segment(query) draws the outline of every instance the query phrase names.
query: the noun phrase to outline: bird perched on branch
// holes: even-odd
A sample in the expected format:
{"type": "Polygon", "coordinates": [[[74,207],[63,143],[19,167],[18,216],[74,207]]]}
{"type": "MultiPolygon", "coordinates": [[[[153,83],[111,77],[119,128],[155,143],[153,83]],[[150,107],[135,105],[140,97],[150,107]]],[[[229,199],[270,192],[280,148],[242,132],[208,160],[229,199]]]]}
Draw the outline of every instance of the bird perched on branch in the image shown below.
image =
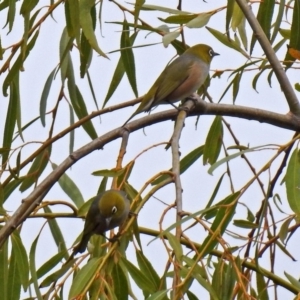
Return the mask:
{"type": "Polygon", "coordinates": [[[189,48],[180,56],[167,66],[144,97],[138,108],[124,124],[124,126],[136,115],[142,112],[148,112],[153,108],[161,104],[171,104],[187,97],[194,93],[197,89],[203,85],[208,75],[210,67],[210,64],[214,56],[219,55],[218,53],[214,52],[210,46],[203,44],[199,44],[189,48]]]}
{"type": "Polygon", "coordinates": [[[121,225],[127,218],[130,212],[130,203],[126,195],[123,191],[115,190],[111,189],[104,192],[96,196],[90,207],[86,217],[83,233],[80,243],[74,247],[72,256],[79,252],[81,253],[85,251],[87,245],[90,238],[93,234],[103,235],[105,238],[105,232],[116,227],[121,225]]]}

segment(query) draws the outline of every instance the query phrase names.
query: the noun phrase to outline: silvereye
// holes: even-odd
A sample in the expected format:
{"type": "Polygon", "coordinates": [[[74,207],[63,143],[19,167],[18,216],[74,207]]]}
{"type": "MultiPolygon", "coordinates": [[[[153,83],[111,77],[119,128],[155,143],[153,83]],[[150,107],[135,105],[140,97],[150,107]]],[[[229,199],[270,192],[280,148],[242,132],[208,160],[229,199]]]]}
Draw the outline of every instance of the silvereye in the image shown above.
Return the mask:
{"type": "Polygon", "coordinates": [[[123,127],[136,115],[142,112],[149,112],[154,107],[161,104],[173,103],[192,95],[197,89],[203,85],[208,75],[212,58],[219,54],[213,51],[213,50],[210,46],[203,44],[198,44],[188,49],[180,56],[174,60],[171,64],[167,66],[155,82],[148,92],[143,98],[141,103],[137,109],[129,119],[124,123],[123,127]]]}
{"type": "Polygon", "coordinates": [[[125,221],[128,216],[130,212],[130,203],[123,191],[115,190],[112,189],[100,194],[96,196],[95,200],[92,203],[87,213],[83,233],[82,238],[79,244],[74,247],[73,255],[79,252],[81,253],[85,251],[87,245],[90,238],[93,234],[103,235],[105,238],[105,232],[116,227],[121,225],[125,221]]]}

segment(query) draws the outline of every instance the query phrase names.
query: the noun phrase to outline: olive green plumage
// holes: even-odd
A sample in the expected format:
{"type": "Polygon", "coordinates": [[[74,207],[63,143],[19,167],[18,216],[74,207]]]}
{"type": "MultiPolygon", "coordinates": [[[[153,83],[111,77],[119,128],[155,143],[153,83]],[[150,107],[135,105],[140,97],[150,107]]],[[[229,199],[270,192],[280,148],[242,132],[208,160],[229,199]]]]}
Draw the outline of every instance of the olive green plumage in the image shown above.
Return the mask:
{"type": "Polygon", "coordinates": [[[210,46],[203,44],[198,44],[188,49],[180,56],[174,60],[171,64],[167,66],[147,93],[143,98],[142,101],[137,109],[132,115],[124,124],[124,126],[136,115],[142,112],[147,112],[158,105],[163,104],[173,103],[185,98],[194,93],[197,89],[203,85],[209,73],[210,65],[213,57],[220,54],[214,52],[210,46]]]}
{"type": "Polygon", "coordinates": [[[74,247],[73,255],[79,252],[81,253],[85,251],[89,240],[92,235],[96,234],[105,236],[105,232],[116,227],[121,225],[127,218],[129,214],[130,210],[130,203],[123,191],[114,190],[112,189],[98,195],[92,203],[86,216],[84,228],[82,238],[79,244],[74,247]]]}

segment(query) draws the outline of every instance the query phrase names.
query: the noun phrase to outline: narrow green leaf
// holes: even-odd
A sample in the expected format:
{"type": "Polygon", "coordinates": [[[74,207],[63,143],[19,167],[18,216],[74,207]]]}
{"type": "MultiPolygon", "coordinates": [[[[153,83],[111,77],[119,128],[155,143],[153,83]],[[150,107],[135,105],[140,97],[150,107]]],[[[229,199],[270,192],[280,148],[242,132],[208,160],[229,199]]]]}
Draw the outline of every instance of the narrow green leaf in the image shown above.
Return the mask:
{"type": "Polygon", "coordinates": [[[203,163],[204,165],[208,163],[212,165],[213,164],[215,163],[220,153],[222,145],[223,139],[223,134],[222,117],[220,116],[216,116],[211,126],[207,136],[204,148],[203,155],[203,163]]]}
{"type": "MultiPolygon", "coordinates": [[[[102,107],[103,109],[119,85],[122,79],[125,72],[125,70],[123,62],[122,57],[120,57],[111,81],[110,84],[107,94],[103,103],[102,107]]],[[[137,34],[134,34],[130,36],[130,44],[133,45],[137,34]]]]}
{"type": "Polygon", "coordinates": [[[10,33],[13,27],[15,17],[16,9],[16,1],[14,0],[8,0],[8,8],[7,19],[5,24],[3,28],[9,25],[9,29],[8,33],[10,33]]]}
{"type": "MultiPolygon", "coordinates": [[[[39,30],[37,30],[33,37],[31,39],[26,48],[25,56],[24,58],[22,54],[21,53],[18,57],[12,67],[11,67],[9,72],[5,79],[4,79],[2,88],[3,94],[5,97],[9,94],[7,94],[7,90],[11,83],[19,72],[23,64],[23,63],[28,56],[30,52],[34,46],[36,41],[39,34],[39,30]]],[[[14,0],[11,1],[15,2],[14,0]]]]}
{"type": "Polygon", "coordinates": [[[195,18],[188,22],[186,25],[189,28],[201,28],[203,27],[209,22],[210,18],[214,13],[201,13],[195,18]]]}
{"type": "Polygon", "coordinates": [[[183,14],[178,14],[180,15],[173,15],[168,17],[164,19],[162,18],[157,18],[160,20],[168,24],[180,24],[180,25],[189,23],[189,22],[194,19],[199,15],[197,14],[191,14],[187,15],[183,14]]]}
{"type": "Polygon", "coordinates": [[[179,240],[171,233],[169,232],[165,232],[165,234],[168,240],[171,247],[174,251],[175,255],[179,261],[181,261],[183,256],[183,254],[182,245],[181,245],[179,240]]]}
{"type": "Polygon", "coordinates": [[[225,26],[227,34],[229,35],[229,26],[231,21],[233,17],[234,11],[234,7],[236,4],[235,0],[227,0],[226,18],[226,24],[225,26]]]}
{"type": "MultiPolygon", "coordinates": [[[[87,73],[92,60],[93,54],[92,48],[89,42],[83,32],[81,32],[80,43],[80,48],[79,46],[80,52],[80,74],[81,78],[84,78],[84,75],[87,73]]],[[[91,9],[91,16],[93,24],[93,30],[95,30],[96,26],[96,9],[94,5],[91,9]]]]}
{"type": "Polygon", "coordinates": [[[182,14],[180,15],[187,14],[191,14],[190,12],[186,12],[186,11],[172,9],[168,7],[166,7],[155,5],[145,4],[141,7],[144,9],[149,10],[155,10],[172,14],[182,14]]]}
{"type": "Polygon", "coordinates": [[[21,281],[20,276],[21,276],[18,263],[18,255],[14,249],[12,249],[9,265],[9,269],[8,276],[7,281],[8,279],[8,284],[6,288],[7,292],[7,299],[10,300],[18,300],[20,299],[21,289],[21,281]]]}
{"type": "Polygon", "coordinates": [[[40,1],[36,0],[24,0],[22,3],[20,10],[20,14],[25,15],[31,12],[35,7],[38,3],[40,1]]]}
{"type": "MultiPolygon", "coordinates": [[[[298,0],[295,0],[294,3],[293,15],[291,29],[291,34],[289,46],[297,50],[300,50],[300,29],[299,31],[300,25],[300,4],[298,0]]],[[[290,68],[295,60],[295,58],[290,55],[288,49],[285,57],[284,62],[286,69],[290,68]]]]}
{"type": "Polygon", "coordinates": [[[292,211],[296,214],[298,219],[300,218],[300,191],[299,187],[300,177],[300,164],[299,155],[300,153],[298,149],[295,149],[292,154],[289,161],[286,172],[285,179],[286,190],[288,202],[292,211]]]}
{"type": "Polygon", "coordinates": [[[49,158],[51,154],[51,144],[50,146],[41,152],[34,160],[28,172],[21,185],[19,189],[22,193],[23,192],[37,182],[40,176],[45,169],[49,161],[49,158]]]}
{"type": "MultiPolygon", "coordinates": [[[[48,287],[50,285],[54,282],[55,282],[65,274],[74,264],[75,260],[73,259],[72,259],[65,264],[63,264],[61,268],[44,279],[40,285],[40,288],[48,287]]],[[[73,282],[74,284],[74,281],[73,282]]]]}
{"type": "Polygon", "coordinates": [[[167,299],[165,298],[167,294],[170,291],[168,290],[163,290],[156,292],[147,298],[145,299],[148,300],[160,300],[167,299]]]}
{"type": "Polygon", "coordinates": [[[275,23],[273,25],[273,31],[271,39],[271,43],[272,45],[280,29],[281,23],[282,25],[282,21],[285,5],[285,0],[280,0],[276,19],[275,23]]]}
{"type": "Polygon", "coordinates": [[[300,292],[300,284],[299,280],[295,278],[286,272],[284,270],[284,273],[287,278],[293,286],[295,286],[300,292]]]}
{"type": "MultiPolygon", "coordinates": [[[[260,3],[257,15],[257,19],[261,26],[265,34],[270,41],[270,32],[272,23],[273,11],[274,13],[275,0],[264,0],[264,1],[260,3]]],[[[257,40],[256,33],[253,33],[251,42],[250,47],[250,54],[251,54],[254,48],[254,46],[257,40]]]]}
{"type": "Polygon", "coordinates": [[[186,296],[187,294],[188,300],[199,300],[199,298],[194,294],[190,291],[187,291],[186,296]]]}
{"type": "Polygon", "coordinates": [[[71,37],[76,38],[78,44],[80,32],[80,27],[79,8],[79,1],[75,0],[66,0],[64,5],[65,11],[66,26],[68,31],[68,35],[71,37]]]}
{"type": "MultiPolygon", "coordinates": [[[[74,81],[73,74],[71,70],[69,70],[68,74],[68,89],[72,105],[74,110],[76,114],[79,119],[86,117],[88,113],[84,100],[77,86],[74,81]]],[[[82,126],[91,138],[93,140],[97,138],[98,136],[92,123],[91,120],[87,120],[82,126]]]]}
{"type": "Polygon", "coordinates": [[[152,281],[148,278],[148,274],[145,274],[139,270],[139,269],[126,259],[127,258],[122,257],[121,260],[125,267],[127,269],[135,283],[142,291],[149,293],[153,293],[157,291],[155,285],[153,285],[152,281]]]}
{"type": "MultiPolygon", "coordinates": [[[[219,179],[215,188],[205,208],[209,208],[211,207],[214,200],[218,192],[224,177],[225,173],[221,175],[220,179],[219,179]]],[[[203,217],[206,218],[206,216],[204,215],[202,215],[201,218],[203,217]]]]}
{"type": "Polygon", "coordinates": [[[80,77],[83,79],[90,65],[92,59],[92,55],[93,53],[92,48],[90,44],[86,38],[83,32],[82,32],[80,40],[80,51],[81,49],[80,56],[80,77]]]}
{"type": "Polygon", "coordinates": [[[122,58],[120,57],[111,81],[110,84],[107,94],[103,103],[102,109],[103,108],[104,108],[106,104],[114,93],[121,81],[125,72],[125,71],[123,63],[122,58]]]}
{"type": "Polygon", "coordinates": [[[132,49],[132,45],[131,40],[129,36],[129,27],[125,18],[123,28],[121,36],[120,48],[122,49],[121,54],[122,62],[130,84],[133,91],[136,97],[138,97],[138,94],[136,80],[135,64],[134,55],[132,49]]]}
{"type": "Polygon", "coordinates": [[[145,1],[146,0],[137,0],[135,1],[134,18],[134,24],[137,25],[138,23],[138,21],[139,15],[143,5],[144,5],[145,1]]]}
{"type": "Polygon", "coordinates": [[[3,139],[3,148],[8,150],[9,151],[3,153],[2,156],[2,165],[5,166],[7,162],[9,156],[12,140],[16,122],[17,116],[17,110],[18,106],[17,101],[17,97],[16,88],[14,83],[11,83],[10,88],[10,94],[8,107],[6,117],[4,132],[3,139]]]}
{"type": "Polygon", "coordinates": [[[214,170],[218,168],[218,167],[224,163],[225,163],[248,152],[252,152],[260,148],[265,147],[263,146],[256,146],[258,147],[254,147],[244,150],[240,151],[231,155],[225,157],[218,161],[209,168],[208,173],[212,175],[214,170]]]}
{"type": "MultiPolygon", "coordinates": [[[[77,104],[76,109],[75,111],[78,117],[82,118],[87,116],[88,114],[87,108],[86,107],[85,102],[82,96],[80,91],[76,85],[76,99],[77,101],[76,106],[77,104]]],[[[97,138],[98,136],[98,135],[95,129],[91,120],[87,120],[82,126],[89,135],[93,140],[97,138]]]]}
{"type": "Polygon", "coordinates": [[[44,128],[46,124],[45,119],[47,103],[47,101],[54,76],[56,72],[56,67],[49,75],[44,86],[41,97],[40,102],[40,119],[43,126],[44,128]]]}
{"type": "Polygon", "coordinates": [[[243,72],[238,72],[234,78],[233,83],[233,95],[232,100],[234,104],[237,97],[239,91],[240,83],[242,76],[243,72]]]}
{"type": "Polygon", "coordinates": [[[136,252],[136,256],[138,264],[141,270],[144,274],[147,274],[148,278],[151,280],[153,285],[156,286],[156,289],[159,290],[160,282],[160,278],[159,276],[153,267],[151,263],[143,253],[142,251],[138,250],[136,252]]]}
{"type": "MultiPolygon", "coordinates": [[[[73,129],[70,133],[70,137],[69,150],[70,155],[74,150],[75,135],[75,131],[73,129]]],[[[70,119],[70,126],[74,124],[75,123],[74,118],[74,114],[73,109],[70,103],[68,107],[69,107],[70,119]]]]}
{"type": "Polygon", "coordinates": [[[204,257],[208,254],[217,246],[218,242],[217,237],[222,236],[233,217],[237,203],[237,199],[240,194],[240,190],[222,200],[220,207],[216,216],[210,228],[213,233],[212,235],[210,232],[199,249],[199,253],[202,253],[202,257],[204,257]]]}
{"type": "Polygon", "coordinates": [[[72,69],[72,62],[71,57],[69,52],[72,46],[73,42],[73,38],[69,37],[66,26],[62,32],[62,34],[60,40],[59,48],[60,60],[60,71],[62,84],[64,85],[67,76],[70,76],[70,69],[72,69]]]}
{"type": "MultiPolygon", "coordinates": [[[[49,219],[48,222],[51,233],[55,242],[57,246],[59,251],[64,251],[65,253],[65,259],[67,260],[69,257],[67,249],[65,242],[64,237],[58,224],[56,219],[49,219]]],[[[43,209],[45,212],[46,213],[52,213],[52,211],[48,206],[44,206],[43,209]]]]}
{"type": "Polygon", "coordinates": [[[27,254],[24,246],[20,237],[19,233],[16,229],[11,236],[12,247],[15,255],[18,273],[20,277],[20,280],[25,291],[26,291],[29,283],[29,267],[27,254]]]}
{"type": "Polygon", "coordinates": [[[243,46],[247,51],[248,47],[248,36],[246,30],[246,19],[244,15],[242,19],[242,20],[238,26],[238,30],[240,37],[242,41],[243,46]]]}
{"type": "MultiPolygon", "coordinates": [[[[48,273],[55,267],[56,267],[58,263],[60,263],[65,256],[65,251],[63,250],[54,255],[52,258],[47,261],[36,271],[36,275],[38,279],[42,277],[48,273]]],[[[30,281],[32,281],[31,279],[30,281]]]]}
{"type": "Polygon", "coordinates": [[[228,47],[233,49],[237,51],[243,55],[247,58],[249,58],[249,55],[233,40],[229,38],[228,37],[228,36],[212,28],[206,26],[206,27],[209,31],[214,36],[222,43],[228,47]]]}
{"type": "Polygon", "coordinates": [[[123,270],[119,265],[120,264],[115,264],[113,268],[112,273],[113,290],[117,300],[127,300],[128,298],[128,293],[129,289],[128,288],[128,284],[129,284],[123,270]]]}
{"type": "Polygon", "coordinates": [[[98,44],[94,31],[93,26],[93,22],[91,14],[91,8],[95,5],[95,1],[93,0],[80,0],[79,3],[79,10],[80,24],[82,28],[84,34],[91,46],[97,53],[106,58],[108,58],[105,53],[101,50],[98,44]]]}
{"type": "MultiPolygon", "coordinates": [[[[235,32],[242,21],[244,17],[244,15],[238,4],[234,1],[229,0],[228,3],[229,4],[229,2],[233,2],[234,6],[233,4],[233,13],[231,23],[232,30],[235,32]]],[[[232,3],[230,3],[231,6],[232,4],[232,3]]],[[[228,10],[228,7],[227,8],[228,10]]]]}
{"type": "Polygon", "coordinates": [[[266,285],[264,276],[258,272],[256,274],[257,285],[258,297],[261,300],[269,300],[268,292],[267,289],[267,285],[266,285]]]}
{"type": "Polygon", "coordinates": [[[281,226],[279,233],[279,237],[282,243],[285,243],[286,237],[287,239],[289,224],[290,226],[291,221],[293,221],[293,218],[287,218],[289,219],[285,220],[281,226]]]}
{"type": "MultiPolygon", "coordinates": [[[[194,270],[192,272],[193,279],[194,277],[199,283],[202,287],[208,291],[211,298],[209,299],[214,300],[220,300],[217,296],[216,292],[212,287],[210,283],[208,282],[207,278],[204,278],[194,270]]],[[[188,272],[188,269],[184,267],[181,270],[181,271],[185,277],[188,272]]]]}
{"type": "Polygon", "coordinates": [[[12,192],[22,183],[23,179],[14,179],[12,180],[5,186],[4,191],[4,202],[8,199],[12,192]]]}
{"type": "Polygon", "coordinates": [[[16,98],[17,108],[17,117],[16,122],[18,130],[18,134],[24,143],[25,143],[24,137],[23,137],[21,117],[21,108],[20,91],[19,74],[18,72],[13,81],[15,89],[16,98]]]}
{"type": "Polygon", "coordinates": [[[36,248],[37,244],[40,234],[39,234],[34,241],[31,246],[29,257],[29,264],[31,276],[31,281],[32,279],[33,284],[37,299],[40,300],[44,299],[43,298],[38,284],[38,279],[36,269],[35,259],[36,253],[36,248]]]}
{"type": "Polygon", "coordinates": [[[249,220],[234,220],[233,223],[233,225],[237,226],[237,227],[249,229],[258,228],[259,226],[260,225],[247,221],[249,220]]]}
{"type": "MultiPolygon", "coordinates": [[[[8,295],[8,287],[11,283],[9,280],[9,267],[8,248],[8,240],[6,240],[1,248],[0,253],[0,286],[1,296],[3,299],[4,300],[9,300],[8,295]]],[[[0,226],[0,230],[2,227],[3,226],[0,226]]]]}
{"type": "Polygon", "coordinates": [[[70,290],[68,299],[74,299],[80,295],[86,287],[86,285],[90,283],[92,279],[96,277],[97,274],[95,273],[97,269],[102,258],[92,258],[76,275],[72,283],[70,290]]]}
{"type": "Polygon", "coordinates": [[[90,207],[92,202],[93,202],[96,197],[95,195],[94,197],[90,198],[90,199],[83,203],[83,205],[79,208],[77,213],[78,217],[85,217],[90,207]]]}
{"type": "MultiPolygon", "coordinates": [[[[72,179],[65,173],[59,178],[58,182],[63,191],[69,196],[72,201],[76,206],[76,207],[80,207],[84,203],[84,199],[79,189],[72,179]]],[[[51,163],[53,170],[57,168],[57,165],[53,163],[51,163]]]]}
{"type": "Polygon", "coordinates": [[[176,40],[177,37],[181,35],[180,31],[176,31],[168,33],[163,36],[162,40],[164,47],[168,47],[169,44],[175,40],[176,40]]]}
{"type": "Polygon", "coordinates": [[[287,249],[286,245],[284,245],[278,240],[276,240],[275,243],[278,248],[281,249],[284,254],[285,254],[295,262],[296,261],[297,261],[287,249]]]}
{"type": "Polygon", "coordinates": [[[97,176],[113,177],[113,178],[117,177],[121,175],[126,171],[125,169],[117,170],[109,170],[105,169],[107,170],[100,170],[92,172],[92,175],[97,176]]]}
{"type": "MultiPolygon", "coordinates": [[[[193,150],[182,159],[180,161],[180,174],[182,174],[191,166],[203,155],[204,147],[205,146],[200,146],[193,150]]],[[[169,177],[169,175],[162,175],[150,184],[155,185],[156,185],[163,181],[169,177]]],[[[170,172],[173,169],[169,169],[170,172]]]]}

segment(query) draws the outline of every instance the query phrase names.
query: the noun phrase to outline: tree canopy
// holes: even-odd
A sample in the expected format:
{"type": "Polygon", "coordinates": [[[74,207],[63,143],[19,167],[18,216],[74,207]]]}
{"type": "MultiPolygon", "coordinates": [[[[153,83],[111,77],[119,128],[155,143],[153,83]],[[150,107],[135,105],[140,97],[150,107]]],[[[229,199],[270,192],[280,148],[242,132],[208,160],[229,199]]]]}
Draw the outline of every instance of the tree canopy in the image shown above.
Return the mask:
{"type": "Polygon", "coordinates": [[[85,0],[31,1],[0,0],[0,82],[2,89],[0,108],[0,160],[0,289],[2,299],[275,299],[296,297],[300,291],[297,242],[299,238],[300,188],[299,134],[300,130],[299,78],[300,40],[300,1],[249,1],[241,0],[215,1],[98,1],[85,0]],[[198,91],[175,105],[160,105],[148,114],[138,114],[125,127],[121,126],[134,111],[165,66],[191,46],[201,43],[209,44],[220,55],[213,60],[208,78],[198,91]],[[109,243],[103,236],[93,235],[86,252],[73,257],[72,248],[80,239],[86,214],[95,195],[112,188],[125,191],[131,202],[132,214],[120,228],[118,241],[109,243]]]}

